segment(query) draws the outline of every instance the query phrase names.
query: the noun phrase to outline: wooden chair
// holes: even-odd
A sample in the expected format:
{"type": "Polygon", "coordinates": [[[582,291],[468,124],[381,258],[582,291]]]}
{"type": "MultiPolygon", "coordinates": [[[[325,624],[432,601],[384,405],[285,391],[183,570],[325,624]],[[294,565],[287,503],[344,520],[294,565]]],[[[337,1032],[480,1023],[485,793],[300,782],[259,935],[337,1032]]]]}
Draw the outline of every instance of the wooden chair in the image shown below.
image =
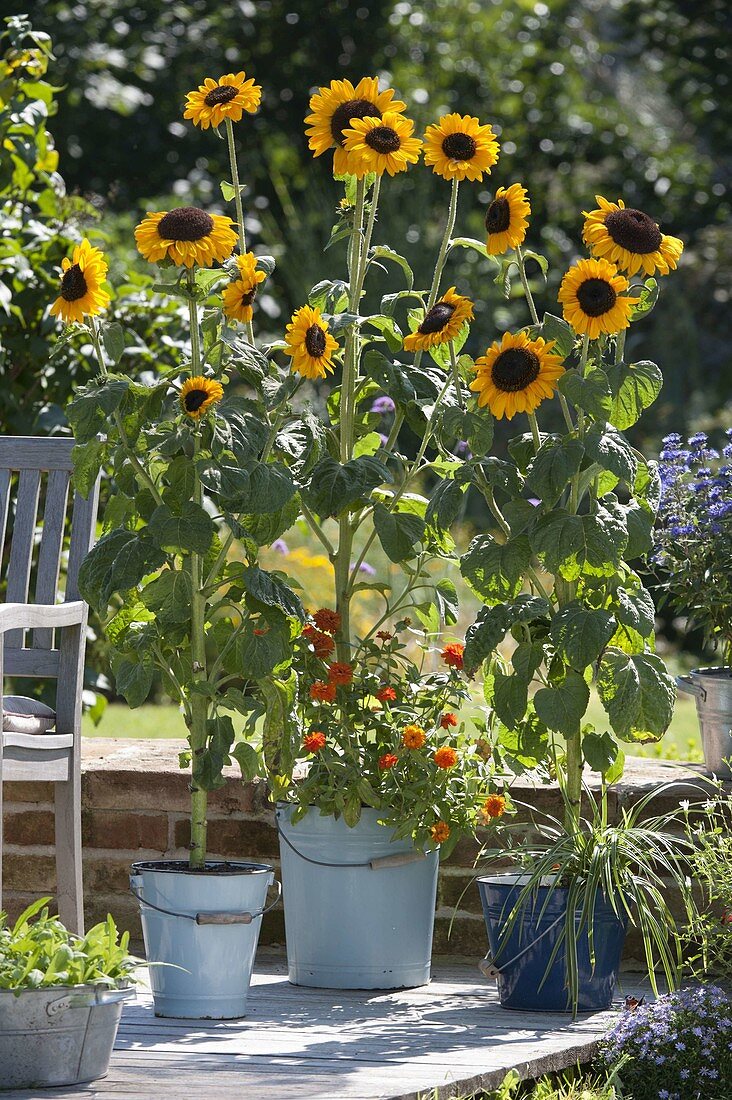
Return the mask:
{"type": "MultiPolygon", "coordinates": [[[[0,437],[0,556],[4,544],[9,512],[13,515],[12,535],[7,562],[6,604],[0,603],[0,907],[2,894],[2,786],[4,781],[52,781],[55,789],[55,829],[58,913],[70,930],[84,933],[81,851],[81,715],[87,607],[80,599],[77,585],[80,566],[93,543],[98,500],[98,482],[86,501],[78,494],[69,494],[73,438],[0,437]],[[52,732],[12,732],[12,727],[23,726],[22,718],[3,709],[3,676],[56,679],[55,717],[51,711],[52,732]],[[61,556],[66,562],[63,602],[57,602],[61,556]]],[[[25,709],[16,699],[13,710],[25,709]]]]}

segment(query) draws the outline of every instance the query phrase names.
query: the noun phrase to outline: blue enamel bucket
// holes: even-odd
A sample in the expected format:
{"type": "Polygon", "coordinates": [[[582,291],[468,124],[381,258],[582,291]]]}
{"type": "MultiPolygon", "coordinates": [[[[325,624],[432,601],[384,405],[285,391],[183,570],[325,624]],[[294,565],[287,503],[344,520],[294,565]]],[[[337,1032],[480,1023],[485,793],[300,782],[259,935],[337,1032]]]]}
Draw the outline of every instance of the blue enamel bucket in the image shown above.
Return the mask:
{"type": "MultiPolygon", "coordinates": [[[[521,891],[528,881],[528,876],[505,874],[477,878],[488,935],[492,968],[496,973],[501,1004],[504,1008],[531,1011],[571,1011],[573,1006],[568,988],[566,953],[563,942],[550,966],[550,961],[564,925],[569,891],[563,887],[540,886],[522,902],[522,911],[508,932],[507,919],[517,905],[521,891]]],[[[627,918],[617,915],[608,901],[598,896],[593,917],[594,937],[594,966],[591,960],[587,924],[580,928],[580,913],[575,919],[579,982],[578,1012],[592,1012],[608,1009],[612,1004],[627,928],[627,918]]]]}
{"type": "Polygon", "coordinates": [[[133,864],[129,887],[139,903],[156,1016],[184,1018],[229,1019],[244,1017],[262,915],[276,904],[279,892],[272,867],[262,864],[231,862],[209,862],[204,871],[192,871],[184,861],[142,861],[133,864]],[[271,885],[277,886],[277,898],[267,907],[267,892],[271,885]]]}
{"type": "Polygon", "coordinates": [[[322,816],[313,808],[295,825],[290,820],[292,807],[279,803],[276,813],[280,844],[289,979],[292,984],[332,989],[386,989],[415,987],[429,983],[439,857],[437,851],[416,852],[411,839],[392,841],[392,830],[378,823],[379,811],[364,807],[359,824],[350,829],[341,817],[322,816]]]}

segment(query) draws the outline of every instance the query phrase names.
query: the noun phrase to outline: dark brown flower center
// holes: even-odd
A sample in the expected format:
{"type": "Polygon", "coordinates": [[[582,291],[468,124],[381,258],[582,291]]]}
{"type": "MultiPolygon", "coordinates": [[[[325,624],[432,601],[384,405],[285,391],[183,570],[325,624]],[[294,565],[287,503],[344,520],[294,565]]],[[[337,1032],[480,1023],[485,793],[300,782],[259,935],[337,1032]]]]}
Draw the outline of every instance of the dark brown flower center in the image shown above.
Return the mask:
{"type": "Polygon", "coordinates": [[[578,288],[576,293],[577,299],[583,311],[587,316],[598,317],[610,311],[618,298],[616,292],[610,283],[603,279],[597,278],[591,278],[584,281],[578,288]]]}
{"type": "Polygon", "coordinates": [[[183,400],[184,406],[187,412],[194,412],[198,411],[208,398],[209,394],[205,390],[198,389],[188,391],[185,395],[183,400]]]}
{"type": "Polygon", "coordinates": [[[83,297],[87,292],[87,283],[83,272],[78,264],[73,264],[64,272],[61,282],[61,297],[66,301],[70,302],[75,301],[83,297]]]}
{"type": "Polygon", "coordinates": [[[605,226],[610,236],[615,243],[631,252],[639,254],[646,254],[656,251],[662,243],[662,235],[658,226],[648,214],[636,209],[620,209],[610,213],[605,219],[605,226]]]}
{"type": "Polygon", "coordinates": [[[504,198],[496,198],[490,204],[486,212],[485,221],[486,231],[490,234],[496,234],[505,232],[509,228],[510,222],[510,205],[508,200],[504,198]]]}
{"type": "Polygon", "coordinates": [[[242,294],[241,299],[241,304],[245,306],[251,305],[257,293],[257,288],[253,287],[252,289],[242,294]]]}
{"type": "Polygon", "coordinates": [[[322,356],[326,349],[326,338],[324,330],[318,324],[312,324],[307,330],[305,336],[305,346],[309,355],[314,358],[318,358],[322,356]]]}
{"type": "Polygon", "coordinates": [[[458,132],[447,135],[442,142],[442,148],[443,152],[448,158],[460,161],[466,161],[471,159],[475,155],[477,147],[474,138],[467,134],[458,132]]]}
{"type": "Polygon", "coordinates": [[[331,117],[330,126],[332,137],[337,144],[342,146],[344,142],[343,131],[349,127],[351,122],[354,118],[361,119],[367,117],[382,117],[381,111],[372,103],[364,99],[354,99],[341,104],[335,109],[331,117]]]}
{"type": "Polygon", "coordinates": [[[418,331],[422,334],[431,334],[441,331],[447,324],[450,320],[455,310],[455,306],[445,302],[439,302],[429,310],[419,327],[418,331]]]}
{"type": "Polygon", "coordinates": [[[221,85],[211,90],[206,96],[204,100],[205,105],[211,107],[225,104],[236,98],[239,90],[237,87],[230,85],[221,85]]]}
{"type": "Polygon", "coordinates": [[[378,153],[384,155],[395,152],[400,148],[401,140],[398,134],[393,128],[386,126],[378,126],[368,131],[364,139],[368,145],[378,153]]]}
{"type": "Polygon", "coordinates": [[[498,389],[504,392],[517,392],[525,389],[538,377],[541,367],[540,361],[535,352],[525,348],[509,348],[499,354],[492,368],[492,381],[498,389]]]}
{"type": "Polygon", "coordinates": [[[208,236],[213,228],[214,223],[212,217],[204,211],[195,207],[183,207],[171,211],[165,214],[158,224],[158,232],[160,237],[165,240],[182,241],[196,241],[208,236]]]}

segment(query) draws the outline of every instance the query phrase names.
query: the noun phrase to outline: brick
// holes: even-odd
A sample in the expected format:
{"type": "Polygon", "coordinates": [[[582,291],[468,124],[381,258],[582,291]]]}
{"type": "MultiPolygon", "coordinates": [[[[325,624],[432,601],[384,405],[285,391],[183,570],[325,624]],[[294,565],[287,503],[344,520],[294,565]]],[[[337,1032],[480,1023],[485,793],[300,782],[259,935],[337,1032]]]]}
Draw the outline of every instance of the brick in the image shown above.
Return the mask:
{"type": "Polygon", "coordinates": [[[129,877],[131,870],[131,859],[123,856],[112,857],[107,854],[103,855],[93,851],[88,851],[84,863],[84,883],[85,891],[93,894],[112,895],[117,894],[129,896],[129,877]]]}
{"type": "Polygon", "coordinates": [[[458,907],[461,912],[465,911],[477,914],[483,913],[478,888],[472,876],[447,874],[443,871],[440,877],[438,895],[438,905],[453,910],[458,907]]]}
{"type": "Polygon", "coordinates": [[[3,886],[7,891],[33,892],[36,896],[46,894],[56,894],[56,879],[55,858],[53,854],[33,854],[27,853],[19,854],[5,850],[3,860],[3,886]]]}
{"type": "Polygon", "coordinates": [[[9,781],[4,784],[3,797],[6,802],[18,802],[34,804],[53,804],[54,798],[54,784],[43,782],[9,781]]]}
{"type": "Polygon", "coordinates": [[[135,853],[140,850],[160,852],[161,856],[166,851],[168,842],[168,818],[166,813],[148,814],[140,813],[133,810],[115,812],[111,811],[85,809],[82,814],[82,837],[84,846],[89,848],[118,849],[135,853]]]}
{"type": "MultiPolygon", "coordinates": [[[[235,818],[208,818],[208,850],[212,858],[222,858],[246,860],[270,859],[279,857],[279,851],[276,831],[273,825],[265,822],[235,818]]],[[[176,849],[186,849],[190,839],[190,822],[186,819],[182,818],[174,823],[174,844],[176,849]]]]}
{"type": "Polygon", "coordinates": [[[473,957],[477,960],[483,958],[487,950],[487,935],[483,918],[460,917],[454,921],[450,931],[451,916],[437,915],[435,922],[433,945],[433,954],[448,954],[452,956],[473,957]]]}
{"type": "Polygon", "coordinates": [[[54,813],[50,810],[37,810],[33,809],[15,810],[11,809],[3,815],[3,844],[30,846],[46,846],[55,844],[55,834],[54,813]]]}

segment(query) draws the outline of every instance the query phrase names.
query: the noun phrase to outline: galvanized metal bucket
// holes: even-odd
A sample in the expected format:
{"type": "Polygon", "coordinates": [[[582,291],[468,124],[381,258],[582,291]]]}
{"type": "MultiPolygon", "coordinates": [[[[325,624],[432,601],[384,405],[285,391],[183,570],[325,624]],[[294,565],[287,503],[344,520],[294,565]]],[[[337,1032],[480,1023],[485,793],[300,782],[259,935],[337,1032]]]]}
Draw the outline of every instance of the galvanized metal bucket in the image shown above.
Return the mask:
{"type": "Polygon", "coordinates": [[[418,852],[410,839],[392,842],[392,830],[378,823],[379,811],[364,807],[358,826],[349,829],[344,820],[320,815],[315,808],[293,826],[290,817],[293,808],[281,803],[275,811],[280,843],[289,979],[295,985],[339,989],[386,989],[415,987],[429,983],[438,869],[438,851],[418,852]]]}
{"type": "Polygon", "coordinates": [[[186,862],[161,860],[133,863],[130,888],[139,903],[156,1016],[181,1018],[232,1019],[244,1016],[262,916],[279,900],[279,883],[275,883],[273,868],[268,865],[238,862],[208,862],[205,870],[192,871],[186,862]],[[277,897],[266,907],[267,891],[272,884],[277,887],[277,897]]]}
{"type": "Polygon", "coordinates": [[[76,1085],[103,1077],[107,1072],[120,1018],[123,1000],[135,994],[132,988],[104,989],[90,985],[24,990],[17,994],[10,990],[0,990],[0,1091],[76,1085]]]}
{"type": "Polygon", "coordinates": [[[700,726],[706,769],[721,779],[732,779],[732,771],[729,763],[732,758],[732,669],[727,667],[694,668],[690,674],[676,677],[676,684],[680,690],[693,695],[696,700],[697,713],[700,726]]]}

